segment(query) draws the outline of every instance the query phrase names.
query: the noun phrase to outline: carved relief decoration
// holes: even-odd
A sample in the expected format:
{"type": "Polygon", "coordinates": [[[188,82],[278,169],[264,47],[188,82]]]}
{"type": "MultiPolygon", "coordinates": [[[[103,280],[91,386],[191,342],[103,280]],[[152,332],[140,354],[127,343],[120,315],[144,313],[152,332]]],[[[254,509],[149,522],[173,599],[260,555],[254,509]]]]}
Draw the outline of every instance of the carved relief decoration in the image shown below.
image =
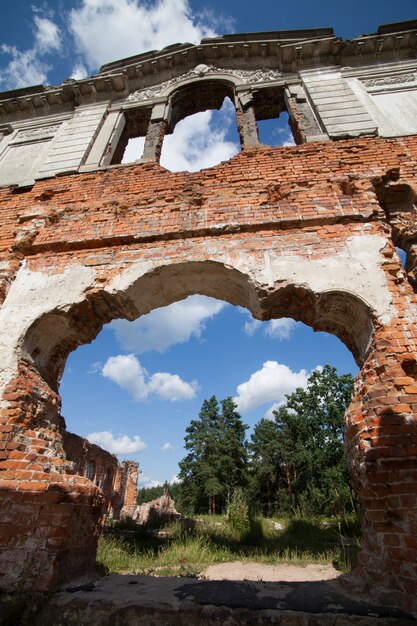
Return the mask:
{"type": "Polygon", "coordinates": [[[416,81],[416,74],[405,74],[399,75],[380,78],[366,79],[360,81],[367,87],[383,86],[385,85],[400,84],[412,82],[416,81]]]}
{"type": "Polygon", "coordinates": [[[34,139],[41,138],[47,136],[54,135],[57,131],[60,125],[54,125],[42,127],[33,128],[19,131],[16,140],[28,139],[34,139]]]}
{"type": "Polygon", "coordinates": [[[187,73],[164,82],[157,85],[138,90],[130,94],[127,98],[127,102],[139,102],[153,99],[160,96],[161,93],[168,88],[177,84],[185,80],[199,76],[201,77],[212,74],[225,74],[237,77],[249,84],[253,84],[278,80],[282,77],[282,72],[273,69],[265,70],[260,69],[256,70],[246,70],[225,68],[221,68],[214,66],[201,64],[187,73]]]}

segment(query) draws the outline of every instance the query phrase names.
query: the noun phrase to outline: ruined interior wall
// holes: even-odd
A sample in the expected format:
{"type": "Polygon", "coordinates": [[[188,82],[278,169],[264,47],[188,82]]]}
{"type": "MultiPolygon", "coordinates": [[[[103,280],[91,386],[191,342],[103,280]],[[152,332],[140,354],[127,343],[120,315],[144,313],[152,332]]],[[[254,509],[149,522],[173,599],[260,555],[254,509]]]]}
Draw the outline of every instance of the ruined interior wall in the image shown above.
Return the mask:
{"type": "Polygon", "coordinates": [[[64,430],[63,437],[63,446],[67,460],[73,463],[72,469],[73,473],[90,478],[101,490],[104,497],[103,510],[108,517],[114,517],[118,519],[122,508],[131,506],[136,503],[137,493],[138,463],[130,461],[125,461],[119,464],[116,456],[91,443],[87,439],[64,430]]]}
{"type": "Polygon", "coordinates": [[[94,566],[94,539],[101,513],[102,493],[88,478],[72,475],[60,434],[59,401],[56,382],[69,350],[94,337],[101,325],[116,316],[131,317],[199,291],[245,306],[261,319],[288,315],[341,337],[363,365],[345,427],[350,467],[365,514],[362,553],[362,575],[384,599],[417,611],[417,511],[415,503],[417,476],[416,296],[399,261],[391,237],[391,227],[375,193],[375,181],[397,167],[402,184],[417,188],[417,137],[387,140],[370,138],[310,144],[288,148],[246,150],[222,165],[193,174],[168,172],[156,164],[117,167],[107,170],[39,181],[25,194],[0,189],[5,228],[1,235],[4,300],[0,309],[0,375],[1,399],[0,502],[2,549],[0,584],[11,589],[36,577],[33,586],[44,590],[94,566]]]}

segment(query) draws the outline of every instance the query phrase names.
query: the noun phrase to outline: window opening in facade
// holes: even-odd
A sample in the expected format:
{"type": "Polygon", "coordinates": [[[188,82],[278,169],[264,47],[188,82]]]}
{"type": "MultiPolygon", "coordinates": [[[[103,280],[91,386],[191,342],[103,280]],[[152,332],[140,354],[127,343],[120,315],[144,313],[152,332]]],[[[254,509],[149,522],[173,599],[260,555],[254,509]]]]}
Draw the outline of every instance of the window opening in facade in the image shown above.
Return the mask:
{"type": "Polygon", "coordinates": [[[255,115],[260,143],[271,146],[288,146],[295,145],[294,138],[289,123],[289,117],[284,98],[284,90],[280,87],[271,87],[253,92],[253,100],[255,115]]]}

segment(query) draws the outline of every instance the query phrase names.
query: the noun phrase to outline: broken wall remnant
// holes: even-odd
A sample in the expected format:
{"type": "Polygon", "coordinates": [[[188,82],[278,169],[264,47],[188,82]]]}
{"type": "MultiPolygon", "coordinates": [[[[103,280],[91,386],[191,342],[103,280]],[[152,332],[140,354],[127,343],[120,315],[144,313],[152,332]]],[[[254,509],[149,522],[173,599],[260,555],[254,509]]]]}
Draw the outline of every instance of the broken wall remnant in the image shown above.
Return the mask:
{"type": "Polygon", "coordinates": [[[126,512],[130,518],[131,518],[139,524],[152,526],[153,524],[158,525],[176,520],[181,518],[181,516],[176,509],[174,501],[166,490],[161,496],[148,502],[137,505],[131,509],[127,509],[126,512]]]}
{"type": "Polygon", "coordinates": [[[137,484],[139,473],[139,463],[132,461],[125,461],[119,463],[116,456],[108,452],[97,445],[91,443],[86,439],[64,430],[63,435],[63,446],[66,458],[73,465],[68,471],[78,475],[85,476],[92,482],[101,489],[103,496],[103,514],[110,519],[120,519],[123,510],[136,505],[138,493],[137,484]]]}
{"type": "MultiPolygon", "coordinates": [[[[351,351],[361,369],[346,417],[345,439],[350,471],[364,513],[362,546],[356,574],[381,601],[417,612],[417,315],[414,272],[416,262],[417,118],[395,114],[416,104],[416,22],[379,27],[378,33],[341,42],[330,29],[233,35],[203,41],[200,45],[183,44],[104,66],[96,76],[52,88],[34,87],[0,95],[0,408],[0,586],[5,589],[48,590],[94,570],[96,544],[107,490],[94,482],[93,472],[73,471],[64,421],[60,414],[59,379],[70,351],[94,338],[103,325],[116,318],[132,319],[197,292],[247,308],[259,320],[289,317],[338,336],[351,351]],[[157,163],[163,138],[182,117],[202,108],[205,85],[208,91],[206,106],[217,107],[226,92],[233,99],[243,150],[225,163],[196,173],[167,171],[157,163]],[[256,121],[281,111],[287,107],[297,146],[272,148],[258,143],[256,121]],[[130,134],[147,134],[142,162],[127,166],[112,164],[130,134]],[[394,246],[400,243],[408,253],[407,272],[403,270],[394,246]]],[[[133,500],[135,467],[127,465],[120,475],[127,503],[133,500]]]]}

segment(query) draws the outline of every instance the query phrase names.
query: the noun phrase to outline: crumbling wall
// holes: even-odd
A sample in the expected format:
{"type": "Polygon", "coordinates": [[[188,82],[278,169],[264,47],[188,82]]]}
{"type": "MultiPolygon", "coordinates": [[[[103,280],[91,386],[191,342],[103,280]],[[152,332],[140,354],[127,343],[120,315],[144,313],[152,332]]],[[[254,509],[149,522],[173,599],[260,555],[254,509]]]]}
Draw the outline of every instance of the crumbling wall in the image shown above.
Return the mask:
{"type": "Polygon", "coordinates": [[[132,461],[123,461],[120,465],[116,456],[91,443],[86,439],[64,430],[63,435],[63,446],[67,460],[73,463],[72,468],[73,473],[89,478],[96,486],[100,487],[104,497],[103,510],[108,518],[119,519],[123,507],[130,507],[136,503],[137,495],[137,481],[139,473],[139,464],[132,461]]]}
{"type": "Polygon", "coordinates": [[[163,495],[155,499],[137,506],[131,511],[130,517],[139,524],[147,525],[158,524],[174,520],[180,518],[181,516],[176,509],[174,500],[171,497],[167,491],[163,495]]]}
{"type": "MultiPolygon", "coordinates": [[[[222,65],[214,65],[212,41],[199,46],[176,47],[123,64],[109,64],[93,79],[36,94],[10,94],[0,102],[0,115],[11,123],[0,127],[1,154],[54,132],[43,176],[16,181],[21,185],[0,188],[0,521],[0,586],[8,590],[50,590],[74,578],[94,573],[96,544],[108,495],[94,481],[98,468],[113,467],[111,457],[101,455],[89,477],[75,469],[73,457],[85,468],[92,449],[65,433],[58,384],[69,352],[93,339],[104,325],[115,318],[132,319],[197,292],[247,308],[259,320],[289,317],[338,336],[352,352],[361,369],[344,425],[349,467],[364,514],[362,546],[356,575],[381,601],[417,612],[417,313],[415,287],[416,249],[417,137],[397,129],[381,138],[373,107],[387,84],[414,94],[414,26],[407,25],[397,42],[394,26],[344,44],[326,32],[302,34],[300,46],[272,34],[266,43],[258,36],[244,44],[230,36],[217,41],[222,65]],[[163,136],[182,115],[171,99],[178,89],[214,80],[225,81],[234,94],[243,151],[225,163],[196,173],[165,171],[157,162],[163,136]],[[270,115],[260,92],[278,108],[288,105],[298,146],[272,149],[257,143],[256,115],[270,115]],[[148,126],[143,163],[107,167],[125,125],[148,126]],[[83,143],[68,168],[57,159],[65,139],[64,124],[85,124],[86,133],[71,138],[83,143]],[[63,113],[59,130],[42,126],[43,102],[49,102],[51,114],[63,113]],[[409,256],[404,271],[394,246],[403,246],[409,256]],[[145,110],[130,118],[123,109],[137,106],[145,110]],[[347,67],[334,68],[343,56],[347,67]],[[112,110],[101,105],[110,97],[112,110]],[[239,54],[249,63],[240,67],[239,54]],[[200,53],[208,63],[197,64],[200,53]]],[[[137,466],[128,462],[116,474],[113,486],[120,496],[111,501],[114,513],[123,516],[135,507],[137,466]]],[[[215,89],[212,106],[219,105],[215,89]]]]}

